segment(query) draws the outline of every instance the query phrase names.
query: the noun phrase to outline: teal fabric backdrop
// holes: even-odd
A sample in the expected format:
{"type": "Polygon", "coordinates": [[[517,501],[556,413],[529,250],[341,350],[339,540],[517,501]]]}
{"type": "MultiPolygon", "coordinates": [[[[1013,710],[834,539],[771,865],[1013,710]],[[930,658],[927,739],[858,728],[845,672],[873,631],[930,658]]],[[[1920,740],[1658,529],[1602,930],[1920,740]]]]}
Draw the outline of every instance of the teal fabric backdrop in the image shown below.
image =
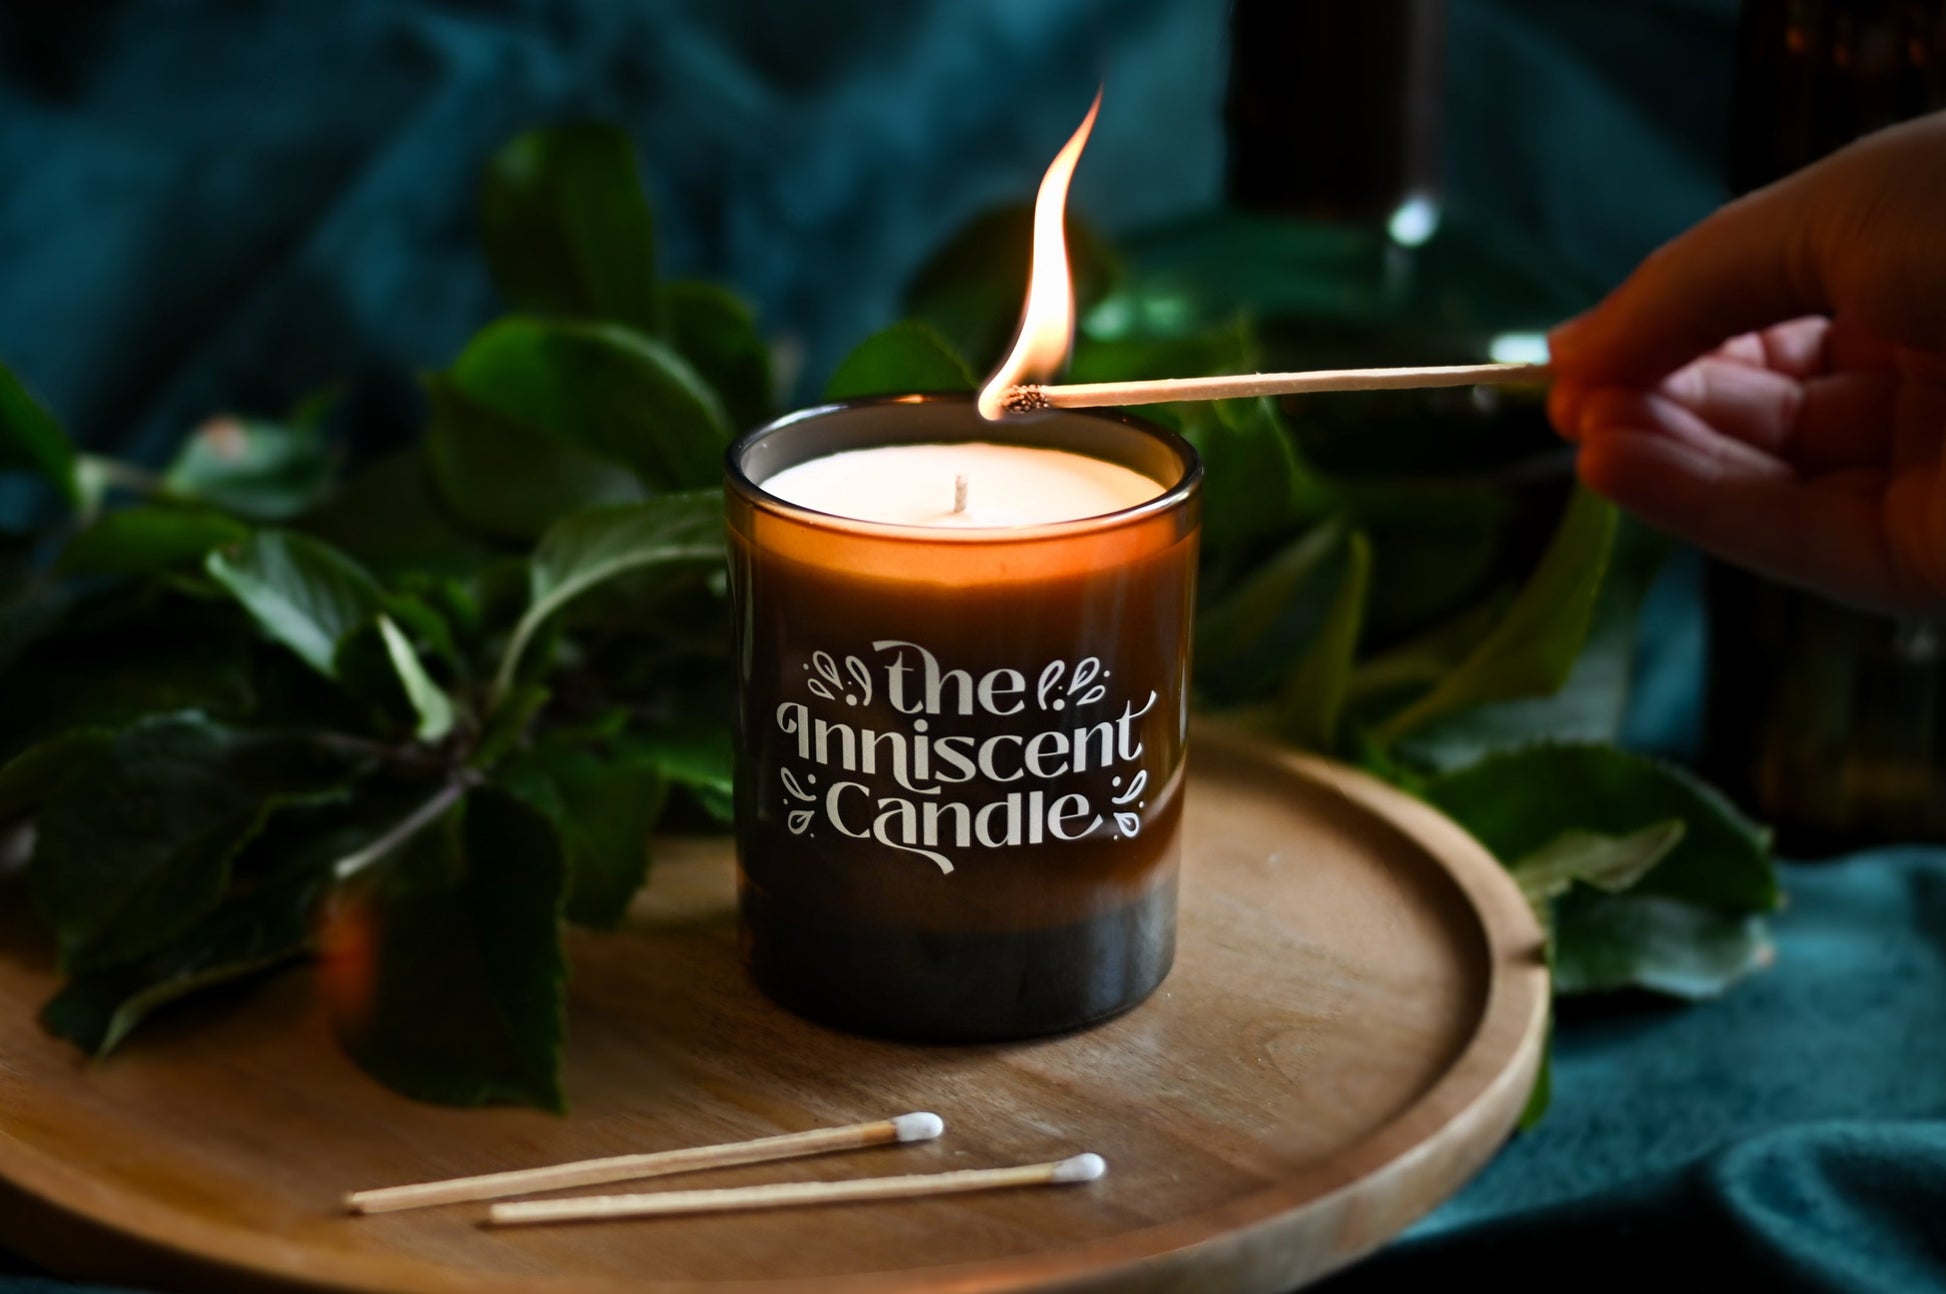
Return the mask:
{"type": "MultiPolygon", "coordinates": [[[[402,436],[418,418],[411,373],[443,363],[496,307],[476,251],[471,192],[483,157],[519,127],[594,115],[626,122],[641,143],[670,270],[726,278],[751,295],[813,389],[841,349],[892,314],[899,285],[928,248],[976,209],[1024,195],[1102,77],[1108,106],[1075,191],[1080,210],[1114,232],[1206,208],[1219,199],[1225,14],[1215,0],[473,0],[469,3],[68,3],[0,6],[0,351],[87,441],[153,455],[211,409],[278,410],[315,383],[352,374],[362,436],[402,436]]],[[[1517,1139],[1464,1194],[1333,1288],[1357,1292],[1491,1281],[1500,1291],[1741,1285],[1815,1291],[1946,1288],[1946,852],[1909,848],[1787,870],[1776,967],[1719,1002],[1689,1009],[1634,999],[1576,1006],[1560,1020],[1553,1110],[1540,1130],[1517,1139]]],[[[1641,253],[1719,201],[1734,7],[1729,0],[1452,0],[1447,95],[1452,204],[1561,262],[1595,289],[1619,278],[1641,253]]],[[[1693,563],[1675,565],[1645,619],[1632,738],[1678,754],[1692,747],[1702,639],[1693,563]]],[[[0,1294],[69,1288],[0,1260],[0,1294]]]]}

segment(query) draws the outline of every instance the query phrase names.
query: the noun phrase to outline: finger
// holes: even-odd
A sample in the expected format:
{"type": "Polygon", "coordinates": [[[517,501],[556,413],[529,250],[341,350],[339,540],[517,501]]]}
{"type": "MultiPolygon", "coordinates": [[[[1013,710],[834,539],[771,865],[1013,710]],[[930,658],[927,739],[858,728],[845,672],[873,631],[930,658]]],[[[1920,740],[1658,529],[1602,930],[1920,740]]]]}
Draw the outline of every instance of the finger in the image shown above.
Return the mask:
{"type": "Polygon", "coordinates": [[[1547,398],[1547,409],[1549,420],[1560,435],[1571,441],[1579,439],[1582,409],[1588,397],[1600,388],[1558,377],[1549,388],[1547,398]]]}
{"type": "Polygon", "coordinates": [[[1690,409],[1668,396],[1626,388],[1607,388],[1590,394],[1584,407],[1579,433],[1584,446],[1595,435],[1623,431],[1638,435],[1658,437],[1689,446],[1693,450],[1756,470],[1791,472],[1790,466],[1756,445],[1721,432],[1690,409]]]}
{"type": "Polygon", "coordinates": [[[1713,353],[1718,356],[1798,378],[1810,377],[1827,367],[1827,338],[1832,329],[1832,322],[1822,316],[1808,316],[1772,326],[1757,332],[1738,334],[1713,353]]]}
{"type": "Polygon", "coordinates": [[[1776,451],[1796,465],[1802,475],[1816,475],[1855,468],[1892,466],[1900,420],[1901,382],[1892,374],[1876,372],[1846,372],[1811,379],[1803,384],[1803,397],[1792,439],[1776,451]]]}
{"type": "Polygon", "coordinates": [[[1831,366],[1833,337],[1837,330],[1832,320],[1822,316],[1810,316],[1770,326],[1756,334],[1763,348],[1765,366],[1775,371],[1802,379],[1824,372],[1831,366]]]}
{"type": "Polygon", "coordinates": [[[1890,561],[1881,519],[1885,490],[1883,473],[1860,470],[1805,483],[1784,465],[1711,449],[1663,435],[1608,428],[1586,436],[1578,462],[1580,475],[1589,486],[1649,522],[1737,565],[1850,602],[1885,610],[1920,610],[1932,601],[1915,591],[1890,561]]]}
{"type": "Polygon", "coordinates": [[[1939,213],[1946,205],[1946,114],[1935,115],[1867,138],[1792,176],[1730,204],[1656,252],[1596,310],[1557,330],[1549,339],[1556,370],[1585,383],[1648,383],[1737,334],[1813,313],[1851,318],[1863,332],[1893,343],[1935,351],[1946,350],[1946,261],[1938,251],[1939,213]]]}
{"type": "Polygon", "coordinates": [[[1550,389],[1548,400],[1549,417],[1563,438],[1578,442],[1590,429],[1603,426],[1618,426],[1660,428],[1673,434],[1696,422],[1695,418],[1682,418],[1671,412],[1675,402],[1666,397],[1652,399],[1652,393],[1629,386],[1606,386],[1581,383],[1571,379],[1560,379],[1550,389]]]}
{"type": "Polygon", "coordinates": [[[1899,347],[1866,329],[1855,317],[1842,314],[1832,321],[1824,343],[1823,370],[1833,372],[1866,370],[1890,373],[1896,370],[1899,347]]]}
{"type": "Polygon", "coordinates": [[[1946,455],[1942,455],[1942,441],[1946,441],[1946,356],[1924,357],[1905,367],[1897,378],[1884,378],[1889,408],[1884,420],[1889,434],[1885,459],[1897,470],[1911,470],[1927,464],[1946,463],[1946,455]]]}
{"type": "Polygon", "coordinates": [[[1789,466],[1802,476],[1891,464],[1896,426],[1912,422],[1901,384],[1888,374],[1844,373],[1795,382],[1774,373],[1719,359],[1705,359],[1672,374],[1651,396],[1630,388],[1607,388],[1584,396],[1578,438],[1599,430],[1631,429],[1649,431],[1701,445],[1724,436],[1789,466]]]}
{"type": "MultiPolygon", "coordinates": [[[[1759,374],[1778,374],[1785,377],[1811,377],[1825,369],[1825,340],[1831,333],[1831,322],[1822,315],[1810,315],[1754,333],[1740,333],[1696,363],[1712,362],[1712,370],[1698,376],[1684,368],[1661,382],[1663,392],[1690,405],[1713,423],[1718,414],[1703,412],[1689,393],[1719,370],[1723,381],[1736,390],[1740,385],[1731,366],[1759,374]]],[[[1582,409],[1593,392],[1605,388],[1568,377],[1558,377],[1547,397],[1547,416],[1570,441],[1580,434],[1582,409]]],[[[1741,384],[1753,395],[1767,395],[1776,401],[1787,401],[1793,390],[1756,376],[1741,384]]]]}
{"type": "Polygon", "coordinates": [[[1656,391],[1692,413],[1716,430],[1774,455],[1788,457],[1804,396],[1804,383],[1771,369],[1723,358],[1718,354],[1695,361],[1671,374],[1658,385],[1656,391]]]}
{"type": "Polygon", "coordinates": [[[1787,180],[1733,202],[1654,252],[1594,310],[1554,331],[1549,338],[1551,360],[1557,372],[1590,384],[1648,384],[1736,335],[1830,309],[1805,242],[1804,195],[1787,180]]]}

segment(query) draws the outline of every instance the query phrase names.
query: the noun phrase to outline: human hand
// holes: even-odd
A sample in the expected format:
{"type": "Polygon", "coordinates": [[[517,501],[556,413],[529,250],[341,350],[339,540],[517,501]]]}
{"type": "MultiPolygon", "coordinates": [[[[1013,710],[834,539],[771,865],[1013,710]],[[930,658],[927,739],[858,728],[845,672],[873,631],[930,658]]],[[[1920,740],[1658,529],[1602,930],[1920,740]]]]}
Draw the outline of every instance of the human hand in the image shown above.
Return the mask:
{"type": "Polygon", "coordinates": [[[1946,112],[1867,137],[1822,161],[1725,207],[1653,254],[1598,307],[1553,332],[1550,416],[1562,434],[1581,445],[1578,471],[1589,486],[1658,526],[1732,562],[1856,605],[1905,613],[1946,613],[1946,173],[1946,112]]]}

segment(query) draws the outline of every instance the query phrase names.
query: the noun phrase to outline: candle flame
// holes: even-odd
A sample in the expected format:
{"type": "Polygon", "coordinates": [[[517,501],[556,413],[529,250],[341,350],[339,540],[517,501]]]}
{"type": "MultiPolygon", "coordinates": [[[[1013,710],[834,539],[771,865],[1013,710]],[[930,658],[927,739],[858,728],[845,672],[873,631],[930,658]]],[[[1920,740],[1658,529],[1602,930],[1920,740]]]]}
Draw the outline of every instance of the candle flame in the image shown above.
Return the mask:
{"type": "Polygon", "coordinates": [[[1020,327],[1011,351],[979,393],[978,408],[983,419],[998,420],[1006,410],[1006,398],[1010,389],[1028,380],[1044,380],[1056,374],[1071,348],[1074,317],[1074,296],[1065,238],[1065,209],[1070,182],[1099,111],[1101,94],[1099,90],[1084,120],[1050,164],[1041,183],[1035,205],[1029,281],[1020,327]]]}

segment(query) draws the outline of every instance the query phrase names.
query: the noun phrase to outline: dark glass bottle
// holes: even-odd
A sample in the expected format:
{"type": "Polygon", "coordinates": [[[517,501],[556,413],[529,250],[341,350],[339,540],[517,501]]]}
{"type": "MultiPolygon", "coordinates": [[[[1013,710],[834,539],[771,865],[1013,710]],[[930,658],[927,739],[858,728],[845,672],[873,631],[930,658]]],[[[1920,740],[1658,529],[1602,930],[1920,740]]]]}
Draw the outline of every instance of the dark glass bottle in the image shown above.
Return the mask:
{"type": "MultiPolygon", "coordinates": [[[[1722,566],[1710,576],[1711,655],[1704,758],[1712,777],[1778,829],[1780,843],[1789,853],[1818,853],[1899,839],[1946,839],[1946,623],[1866,615],[1722,566]]],[[[1737,191],[1760,187],[1873,130],[1946,106],[1946,0],[1746,0],[1742,7],[1730,170],[1737,191]]]]}
{"type": "Polygon", "coordinates": [[[1234,0],[1231,15],[1231,59],[1226,111],[1229,197],[1241,207],[1330,220],[1386,220],[1411,199],[1436,202],[1439,189],[1444,0],[1234,0]]]}
{"type": "MultiPolygon", "coordinates": [[[[1245,313],[1254,325],[1257,366],[1266,370],[1476,362],[1539,357],[1548,327],[1590,305],[1587,285],[1530,240],[1445,208],[1447,14],[1445,0],[1232,0],[1226,124],[1228,205],[1220,216],[1150,237],[1135,253],[1170,269],[1164,286],[1199,285],[1212,294],[1201,315],[1210,322],[1245,313]]],[[[1279,404],[1307,463],[1342,480],[1380,481],[1492,500],[1492,518],[1455,532],[1398,525],[1379,540],[1366,640],[1374,650],[1422,631],[1526,568],[1557,518],[1572,481],[1571,453],[1548,428],[1539,392],[1481,387],[1285,397],[1279,404]]]]}

